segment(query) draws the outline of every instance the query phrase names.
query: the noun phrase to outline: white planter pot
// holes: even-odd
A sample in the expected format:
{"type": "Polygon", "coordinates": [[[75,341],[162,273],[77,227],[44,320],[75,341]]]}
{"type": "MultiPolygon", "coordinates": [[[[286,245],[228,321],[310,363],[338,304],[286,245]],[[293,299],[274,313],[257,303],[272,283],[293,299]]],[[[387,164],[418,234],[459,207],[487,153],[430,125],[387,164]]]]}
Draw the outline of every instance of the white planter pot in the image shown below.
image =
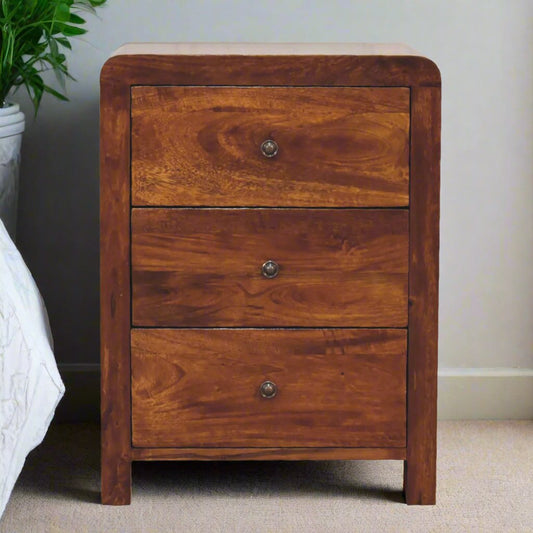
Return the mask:
{"type": "Polygon", "coordinates": [[[6,107],[0,108],[0,217],[12,239],[15,240],[19,186],[19,174],[21,141],[25,126],[25,118],[23,113],[21,112],[18,104],[8,104],[6,107]]]}

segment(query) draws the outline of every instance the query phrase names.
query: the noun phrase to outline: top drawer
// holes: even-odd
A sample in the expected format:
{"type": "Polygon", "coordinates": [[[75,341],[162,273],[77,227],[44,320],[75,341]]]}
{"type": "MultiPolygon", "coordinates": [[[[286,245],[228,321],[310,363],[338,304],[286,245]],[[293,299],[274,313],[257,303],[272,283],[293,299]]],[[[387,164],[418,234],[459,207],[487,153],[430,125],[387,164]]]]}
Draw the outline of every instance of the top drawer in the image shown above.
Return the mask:
{"type": "Polygon", "coordinates": [[[316,87],[212,87],[138,86],[131,89],[132,205],[171,206],[270,206],[372,207],[407,206],[409,202],[409,109],[410,93],[408,88],[316,87]],[[277,146],[277,153],[269,158],[261,150],[264,140],[273,140],[277,146]]]}

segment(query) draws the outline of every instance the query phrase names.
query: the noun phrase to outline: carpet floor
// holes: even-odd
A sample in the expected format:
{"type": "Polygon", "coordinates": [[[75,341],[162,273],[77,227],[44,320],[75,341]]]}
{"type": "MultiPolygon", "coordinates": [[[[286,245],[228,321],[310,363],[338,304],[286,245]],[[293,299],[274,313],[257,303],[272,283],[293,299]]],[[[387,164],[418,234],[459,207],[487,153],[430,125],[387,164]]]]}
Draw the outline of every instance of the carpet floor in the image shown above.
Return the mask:
{"type": "Polygon", "coordinates": [[[237,462],[135,463],[133,470],[133,497],[131,506],[112,507],[99,505],[99,433],[97,425],[84,424],[53,425],[43,444],[30,454],[0,524],[1,533],[71,533],[248,532],[252,533],[393,532],[533,532],[533,421],[455,421],[439,423],[438,442],[439,446],[437,506],[406,506],[402,501],[402,465],[401,461],[285,462],[237,462]]]}

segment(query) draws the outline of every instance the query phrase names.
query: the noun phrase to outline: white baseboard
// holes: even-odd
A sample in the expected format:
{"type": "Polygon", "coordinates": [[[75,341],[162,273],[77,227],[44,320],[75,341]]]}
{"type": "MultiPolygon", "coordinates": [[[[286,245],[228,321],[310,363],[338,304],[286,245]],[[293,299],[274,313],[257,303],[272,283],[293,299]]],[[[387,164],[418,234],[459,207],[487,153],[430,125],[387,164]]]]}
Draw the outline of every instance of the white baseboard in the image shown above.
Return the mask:
{"type": "MultiPolygon", "coordinates": [[[[456,419],[533,419],[533,369],[497,368],[440,368],[439,373],[438,412],[439,419],[445,420],[456,419]]],[[[58,407],[56,421],[78,421],[99,420],[99,387],[100,369],[99,364],[59,364],[59,370],[65,382],[67,391],[64,398],[58,407]]]]}
{"type": "Polygon", "coordinates": [[[500,368],[443,368],[439,369],[438,410],[438,417],[443,420],[458,419],[533,419],[533,369],[526,369],[498,367],[500,368]]]}

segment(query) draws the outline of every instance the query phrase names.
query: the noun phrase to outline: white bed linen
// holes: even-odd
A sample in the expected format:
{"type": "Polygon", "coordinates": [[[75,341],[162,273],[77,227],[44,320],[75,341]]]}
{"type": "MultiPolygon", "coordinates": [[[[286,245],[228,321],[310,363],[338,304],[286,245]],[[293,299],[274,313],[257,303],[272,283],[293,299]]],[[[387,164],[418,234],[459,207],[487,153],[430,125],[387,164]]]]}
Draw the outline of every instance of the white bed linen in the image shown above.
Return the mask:
{"type": "Polygon", "coordinates": [[[42,442],[54,414],[55,409],[64,392],[64,386],[58,372],[53,352],[53,343],[45,307],[37,287],[21,256],[0,220],[0,500],[0,518],[4,510],[14,485],[29,452],[42,442]]]}

